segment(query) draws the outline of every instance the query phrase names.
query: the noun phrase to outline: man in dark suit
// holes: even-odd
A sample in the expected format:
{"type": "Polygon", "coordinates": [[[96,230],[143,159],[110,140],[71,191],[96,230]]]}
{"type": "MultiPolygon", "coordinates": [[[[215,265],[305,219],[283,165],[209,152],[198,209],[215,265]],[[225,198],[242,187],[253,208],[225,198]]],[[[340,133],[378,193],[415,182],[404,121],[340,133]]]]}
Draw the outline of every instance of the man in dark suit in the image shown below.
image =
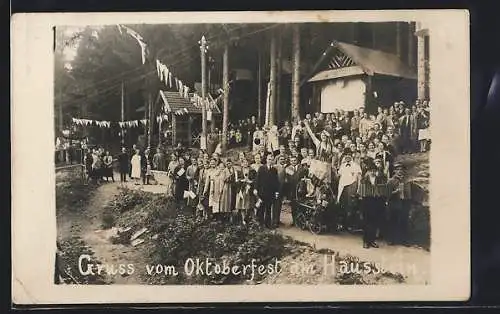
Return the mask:
{"type": "Polygon", "coordinates": [[[290,157],[290,164],[285,170],[286,174],[285,179],[288,189],[289,193],[290,204],[292,213],[292,225],[295,225],[295,221],[297,213],[297,187],[300,180],[307,174],[307,170],[300,165],[297,157],[290,157]]]}
{"type": "Polygon", "coordinates": [[[409,153],[413,152],[415,144],[416,134],[418,133],[417,128],[415,116],[411,114],[411,109],[406,108],[403,117],[399,118],[400,132],[399,132],[401,140],[402,152],[405,153],[409,153]]]}
{"type": "Polygon", "coordinates": [[[276,166],[277,173],[279,185],[279,195],[276,200],[273,207],[272,225],[276,228],[278,228],[280,223],[280,219],[283,199],[286,194],[286,170],[285,172],[286,167],[285,156],[279,156],[276,166]]]}
{"type": "Polygon", "coordinates": [[[122,151],[118,156],[119,167],[120,175],[120,182],[127,182],[126,177],[130,167],[129,162],[129,156],[126,151],[126,147],[122,147],[122,151]]]}
{"type": "Polygon", "coordinates": [[[279,198],[279,183],[277,169],[273,165],[274,158],[270,153],[266,158],[266,164],[262,166],[258,169],[256,181],[256,186],[254,193],[261,201],[261,203],[257,210],[257,217],[259,222],[263,225],[270,227],[272,226],[272,210],[274,202],[279,198]]]}

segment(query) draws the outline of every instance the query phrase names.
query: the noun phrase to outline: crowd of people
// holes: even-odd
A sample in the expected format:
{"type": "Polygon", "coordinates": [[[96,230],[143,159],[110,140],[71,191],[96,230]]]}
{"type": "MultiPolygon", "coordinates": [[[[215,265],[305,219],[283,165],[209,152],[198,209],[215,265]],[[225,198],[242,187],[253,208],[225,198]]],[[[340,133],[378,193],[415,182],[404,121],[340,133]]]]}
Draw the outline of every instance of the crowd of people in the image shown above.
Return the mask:
{"type": "Polygon", "coordinates": [[[142,151],[134,145],[129,153],[125,148],[114,160],[107,151],[96,149],[89,151],[85,157],[85,164],[90,178],[99,181],[110,178],[114,181],[112,166],[113,160],[118,162],[121,182],[126,182],[128,178],[139,184],[151,184],[152,170],[165,171],[168,175],[167,191],[182,208],[191,208],[208,219],[223,219],[235,223],[247,224],[251,218],[269,228],[279,228],[282,204],[290,203],[294,225],[301,209],[298,191],[303,187],[309,196],[321,200],[325,195],[321,193],[313,194],[315,186],[321,186],[312,170],[313,160],[328,164],[331,174],[328,186],[333,196],[330,202],[335,231],[358,229],[363,229],[363,244],[364,248],[377,247],[376,238],[384,238],[390,244],[406,244],[408,240],[408,219],[411,200],[411,185],[405,177],[404,165],[395,161],[397,154],[428,151],[430,146],[428,102],[417,102],[411,106],[398,102],[388,108],[379,107],[376,114],[368,114],[362,107],[349,113],[341,110],[326,114],[321,113],[307,114],[305,119],[295,121],[291,124],[286,121],[279,127],[260,127],[254,117],[239,121],[228,135],[230,145],[245,145],[251,148],[251,153],[241,152],[237,158],[223,158],[219,151],[190,151],[179,144],[170,154],[159,147],[154,154],[148,147],[142,151]]]}

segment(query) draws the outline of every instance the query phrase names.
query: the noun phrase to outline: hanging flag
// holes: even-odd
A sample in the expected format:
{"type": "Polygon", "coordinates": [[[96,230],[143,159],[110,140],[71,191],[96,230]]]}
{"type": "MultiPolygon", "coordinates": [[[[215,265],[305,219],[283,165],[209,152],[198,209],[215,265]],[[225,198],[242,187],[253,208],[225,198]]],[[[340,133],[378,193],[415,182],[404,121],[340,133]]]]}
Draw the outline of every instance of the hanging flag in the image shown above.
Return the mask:
{"type": "Polygon", "coordinates": [[[172,88],[172,74],[173,73],[169,72],[169,78],[168,76],[169,82],[169,87],[172,88]]]}
{"type": "Polygon", "coordinates": [[[179,89],[179,81],[176,77],[175,79],[176,89],[179,89]]]}
{"type": "Polygon", "coordinates": [[[184,96],[187,100],[188,99],[189,93],[189,87],[185,86],[184,92],[184,96]]]}
{"type": "Polygon", "coordinates": [[[143,37],[133,30],[126,26],[122,25],[120,25],[121,28],[125,29],[128,34],[136,39],[138,43],[141,48],[141,51],[142,63],[145,64],[146,58],[147,53],[148,53],[146,44],[144,41],[143,37]]]}
{"type": "Polygon", "coordinates": [[[159,76],[161,76],[161,64],[159,60],[157,58],[156,62],[156,66],[157,74],[159,76]]]}
{"type": "Polygon", "coordinates": [[[163,81],[164,77],[163,79],[163,71],[164,65],[160,63],[159,66],[159,70],[158,74],[160,81],[163,81]]]}
{"type": "Polygon", "coordinates": [[[179,80],[179,93],[182,98],[183,95],[183,84],[181,80],[179,80]]]}
{"type": "Polygon", "coordinates": [[[165,85],[167,85],[167,81],[169,77],[169,70],[165,65],[162,70],[163,70],[163,74],[165,85]]]}
{"type": "Polygon", "coordinates": [[[207,112],[207,119],[208,121],[212,121],[212,111],[209,109],[207,112]]]}

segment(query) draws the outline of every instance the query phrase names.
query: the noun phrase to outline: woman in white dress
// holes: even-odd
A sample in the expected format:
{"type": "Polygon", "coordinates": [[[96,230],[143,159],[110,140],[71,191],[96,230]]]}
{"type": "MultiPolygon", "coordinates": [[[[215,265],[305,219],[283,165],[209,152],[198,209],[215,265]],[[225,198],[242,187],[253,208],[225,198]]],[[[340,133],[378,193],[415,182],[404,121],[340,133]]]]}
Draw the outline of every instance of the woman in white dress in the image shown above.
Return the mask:
{"type": "Polygon", "coordinates": [[[131,165],[132,169],[131,178],[135,180],[137,180],[141,178],[141,160],[140,151],[136,149],[135,153],[131,159],[131,165]]]}
{"type": "Polygon", "coordinates": [[[220,214],[220,204],[224,182],[224,171],[225,167],[224,163],[220,162],[215,169],[208,174],[206,183],[205,184],[205,193],[208,192],[209,206],[211,214],[220,214]]]}

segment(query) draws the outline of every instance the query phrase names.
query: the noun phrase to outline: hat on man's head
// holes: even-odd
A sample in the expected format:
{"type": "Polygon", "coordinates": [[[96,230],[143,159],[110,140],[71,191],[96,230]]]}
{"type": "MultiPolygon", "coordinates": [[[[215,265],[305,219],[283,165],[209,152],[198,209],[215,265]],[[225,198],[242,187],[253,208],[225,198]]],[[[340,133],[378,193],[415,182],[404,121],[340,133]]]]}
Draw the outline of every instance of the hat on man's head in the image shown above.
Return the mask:
{"type": "Polygon", "coordinates": [[[367,170],[376,170],[377,166],[376,168],[375,162],[370,159],[369,159],[365,161],[364,161],[367,170]]]}

